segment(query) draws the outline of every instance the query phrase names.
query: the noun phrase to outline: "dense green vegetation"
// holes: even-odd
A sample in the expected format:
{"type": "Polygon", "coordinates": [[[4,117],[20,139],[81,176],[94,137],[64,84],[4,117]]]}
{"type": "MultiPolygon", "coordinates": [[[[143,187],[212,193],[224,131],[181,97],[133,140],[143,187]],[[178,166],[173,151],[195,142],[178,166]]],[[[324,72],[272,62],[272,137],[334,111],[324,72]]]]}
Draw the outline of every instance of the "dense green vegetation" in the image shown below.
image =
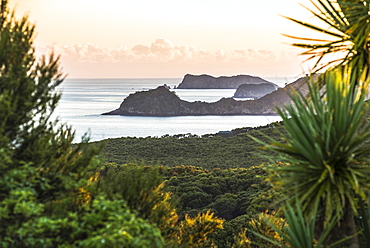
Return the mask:
{"type": "MultiPolygon", "coordinates": [[[[109,144],[104,151],[118,152],[110,147],[116,147],[121,154],[114,160],[119,164],[113,164],[107,159],[102,164],[97,157],[104,144],[90,144],[85,140],[78,144],[71,144],[74,137],[72,129],[49,119],[61,97],[54,89],[64,80],[59,67],[59,58],[53,55],[36,60],[32,44],[34,27],[27,22],[27,17],[18,22],[7,8],[7,1],[1,1],[0,10],[0,178],[0,247],[216,247],[229,247],[237,243],[234,239],[253,215],[271,206],[272,199],[266,191],[270,187],[262,181],[262,169],[241,163],[240,154],[245,154],[249,147],[241,146],[243,141],[252,139],[242,134],[230,138],[214,137],[172,137],[137,139],[123,139],[123,145],[109,144]],[[207,160],[211,161],[205,167],[183,166],[183,164],[202,164],[207,160]],[[221,163],[225,163],[224,168],[246,166],[250,169],[219,169],[221,163]],[[194,160],[189,160],[199,147],[204,151],[194,160]],[[173,163],[175,157],[181,158],[182,153],[189,161],[173,163]],[[126,163],[133,160],[144,161],[146,166],[126,163]],[[167,149],[172,151],[167,160],[161,160],[167,149]],[[125,152],[122,147],[132,149],[125,152]],[[232,158],[234,165],[229,167],[232,158]],[[167,165],[158,167],[153,164],[167,165]],[[140,149],[145,146],[148,150],[140,149]]],[[[105,158],[114,158],[111,154],[104,153],[105,158]]],[[[234,135],[243,131],[235,130],[234,135]]]]}
{"type": "Polygon", "coordinates": [[[262,140],[267,141],[271,138],[278,139],[282,131],[281,124],[277,124],[264,127],[256,128],[250,128],[248,132],[240,133],[249,129],[240,130],[234,130],[233,133],[240,134],[226,138],[219,136],[199,137],[195,136],[171,136],[160,138],[146,137],[148,138],[125,138],[109,139],[99,143],[104,143],[105,146],[101,154],[104,161],[122,164],[136,161],[137,162],[143,161],[148,165],[178,166],[183,165],[190,165],[207,169],[220,168],[220,169],[235,168],[248,168],[252,166],[257,166],[269,160],[261,156],[261,145],[249,136],[252,136],[262,140]]]}
{"type": "Polygon", "coordinates": [[[299,40],[294,45],[306,49],[303,53],[316,61],[313,71],[325,70],[316,81],[313,77],[308,84],[309,91],[308,98],[300,94],[291,95],[293,106],[286,106],[277,111],[284,121],[286,132],[285,143],[275,141],[265,145],[266,149],[277,152],[279,161],[277,165],[269,167],[269,180],[276,189],[283,194],[287,201],[284,213],[289,227],[281,228],[270,222],[269,225],[279,233],[281,240],[269,239],[269,242],[285,247],[370,247],[370,219],[364,203],[369,203],[370,182],[369,151],[370,124],[368,118],[370,107],[366,99],[370,85],[370,11],[370,2],[366,0],[317,0],[309,11],[317,18],[313,24],[290,18],[288,19],[328,37],[324,39],[302,37],[291,37],[299,40]]]}
{"type": "Polygon", "coordinates": [[[74,133],[70,127],[62,125],[50,118],[60,98],[55,89],[63,80],[59,65],[59,58],[53,55],[37,60],[33,49],[34,26],[28,23],[27,18],[17,20],[7,7],[7,0],[1,0],[0,5],[0,247],[7,247],[164,247],[194,247],[212,243],[207,235],[221,228],[224,221],[214,216],[212,212],[200,213],[193,217],[185,215],[181,221],[178,217],[169,193],[163,190],[163,179],[156,173],[155,168],[143,171],[142,166],[120,172],[112,171],[101,176],[99,169],[100,162],[96,156],[102,147],[89,145],[85,139],[79,144],[72,146],[74,133]]]}
{"type": "Polygon", "coordinates": [[[194,218],[200,214],[210,211],[217,217],[224,220],[223,229],[218,230],[209,236],[209,241],[213,246],[226,247],[232,247],[235,243],[235,237],[245,229],[252,226],[248,223],[259,214],[267,210],[274,211],[277,194],[270,192],[270,185],[264,181],[266,174],[262,167],[258,167],[230,169],[218,169],[208,170],[200,167],[188,166],[165,167],[161,166],[141,166],[133,163],[122,165],[107,163],[100,167],[103,178],[104,191],[112,196],[112,186],[124,194],[129,206],[135,209],[140,209],[144,212],[140,216],[151,215],[149,219],[158,218],[158,212],[153,216],[151,209],[165,198],[168,206],[163,208],[159,217],[161,221],[156,220],[156,223],[161,223],[161,234],[169,233],[169,225],[172,230],[178,228],[167,224],[175,217],[168,210],[169,205],[176,206],[176,218],[181,221],[187,216],[194,218]],[[158,185],[163,182],[163,189],[171,194],[171,198],[160,196],[151,196],[147,195],[152,185],[158,185]],[[137,194],[139,190],[142,200],[131,194],[137,194]]]}
{"type": "MultiPolygon", "coordinates": [[[[270,186],[264,179],[266,175],[262,165],[270,159],[262,156],[261,144],[255,141],[251,136],[267,142],[272,138],[278,139],[284,131],[281,123],[261,127],[236,129],[232,131],[232,137],[225,138],[217,134],[200,137],[188,134],[171,136],[139,138],[127,138],[109,139],[95,144],[105,143],[101,155],[104,162],[103,171],[107,171],[112,169],[121,170],[139,163],[146,166],[161,166],[161,173],[165,181],[165,190],[172,193],[172,197],[177,203],[177,212],[181,220],[185,215],[194,216],[200,213],[210,210],[218,217],[225,220],[224,229],[217,231],[210,236],[215,246],[224,247],[231,247],[236,244],[235,238],[246,228],[251,228],[250,222],[264,211],[276,209],[275,203],[277,202],[276,193],[269,192],[270,186]]],[[[249,233],[249,239],[254,239],[253,235],[249,233]]]]}
{"type": "MultiPolygon", "coordinates": [[[[7,8],[7,0],[0,2],[0,247],[293,247],[297,248],[330,247],[369,247],[370,241],[369,193],[370,189],[369,175],[370,127],[368,116],[370,105],[365,100],[369,85],[370,2],[350,0],[340,1],[318,0],[316,16],[338,31],[329,33],[340,40],[323,44],[296,44],[310,49],[307,53],[320,57],[337,50],[348,52],[346,57],[316,80],[308,82],[309,98],[300,93],[292,94],[293,105],[281,107],[278,111],[285,124],[248,130],[234,130],[232,137],[225,138],[217,135],[208,135],[201,138],[191,135],[165,136],[161,138],[120,138],[89,144],[86,139],[79,144],[71,144],[74,136],[70,128],[50,119],[60,97],[54,88],[64,80],[59,68],[59,59],[53,55],[36,60],[32,44],[34,28],[25,17],[18,22],[7,8]],[[262,142],[266,158],[260,158],[259,147],[262,142]],[[102,145],[106,145],[101,156],[103,163],[98,156],[102,145]]],[[[303,25],[327,34],[327,30],[294,20],[303,25]]]]}
{"type": "Polygon", "coordinates": [[[178,213],[180,217],[187,214],[194,216],[200,212],[204,212],[208,210],[212,211],[217,216],[227,221],[224,224],[224,229],[216,231],[212,236],[214,243],[220,247],[231,247],[234,243],[234,238],[245,228],[249,228],[249,222],[259,214],[267,209],[271,210],[275,209],[276,196],[269,192],[270,187],[264,180],[265,173],[261,167],[230,169],[215,169],[210,171],[199,168],[180,166],[166,169],[166,175],[168,179],[166,182],[167,190],[173,193],[173,197],[178,200],[178,213]]]}
{"type": "Polygon", "coordinates": [[[18,21],[7,7],[7,1],[0,1],[0,247],[146,247],[162,247],[163,239],[159,230],[156,226],[137,216],[125,203],[123,199],[111,200],[92,187],[97,163],[96,157],[100,148],[89,146],[86,141],[72,148],[73,130],[50,119],[60,97],[55,88],[64,80],[60,71],[58,57],[52,55],[36,60],[33,47],[34,26],[29,24],[26,17],[18,21]]]}

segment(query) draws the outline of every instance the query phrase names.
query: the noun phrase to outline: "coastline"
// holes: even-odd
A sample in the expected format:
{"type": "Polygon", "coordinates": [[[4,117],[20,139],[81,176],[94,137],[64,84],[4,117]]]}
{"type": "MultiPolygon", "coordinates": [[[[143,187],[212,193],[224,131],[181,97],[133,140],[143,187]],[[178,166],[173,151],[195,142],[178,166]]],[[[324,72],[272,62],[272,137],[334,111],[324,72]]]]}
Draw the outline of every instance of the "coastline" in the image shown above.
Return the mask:
{"type": "Polygon", "coordinates": [[[109,114],[114,111],[110,111],[112,112],[103,113],[100,115],[114,115],[125,116],[129,116],[134,117],[132,116],[143,117],[180,117],[187,116],[191,117],[206,116],[279,116],[276,112],[270,113],[262,113],[256,114],[252,113],[246,114],[195,114],[189,115],[185,114],[171,115],[157,115],[143,114],[137,113],[139,114],[126,113],[128,114],[109,114]]]}
{"type": "MultiPolygon", "coordinates": [[[[83,136],[88,133],[91,141],[96,141],[110,138],[129,137],[160,137],[166,134],[173,135],[186,133],[190,133],[200,135],[238,128],[262,126],[280,120],[279,116],[266,114],[258,115],[251,114],[239,115],[193,115],[163,116],[129,115],[125,116],[119,115],[101,115],[101,113],[107,113],[119,106],[123,99],[136,92],[144,90],[152,89],[165,83],[172,86],[179,83],[180,79],[76,79],[68,78],[57,88],[63,94],[54,116],[62,121],[62,123],[68,123],[76,132],[74,142],[80,142],[83,136]]],[[[233,90],[177,90],[176,94],[182,97],[180,98],[191,102],[198,101],[215,102],[226,96],[233,96],[233,90]]],[[[277,78],[277,82],[284,82],[284,79],[277,78]]]]}

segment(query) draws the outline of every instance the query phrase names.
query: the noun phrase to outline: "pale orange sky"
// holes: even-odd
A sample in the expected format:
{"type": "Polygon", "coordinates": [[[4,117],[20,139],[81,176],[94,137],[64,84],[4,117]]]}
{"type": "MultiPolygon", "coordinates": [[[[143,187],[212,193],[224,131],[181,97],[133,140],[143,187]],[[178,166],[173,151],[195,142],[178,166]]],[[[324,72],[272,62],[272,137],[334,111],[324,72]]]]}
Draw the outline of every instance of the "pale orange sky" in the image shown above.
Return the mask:
{"type": "Polygon", "coordinates": [[[305,59],[297,55],[303,51],[287,45],[293,41],[283,36],[280,33],[308,36],[308,31],[278,15],[283,15],[309,21],[311,15],[299,3],[309,6],[309,0],[166,0],[138,0],[132,1],[116,0],[10,0],[10,6],[16,6],[16,14],[20,16],[28,12],[31,22],[36,24],[37,37],[35,42],[38,53],[46,53],[51,49],[62,56],[62,68],[72,78],[112,78],[183,77],[186,73],[197,74],[209,74],[215,76],[245,74],[267,77],[300,76],[309,65],[301,62],[305,59]]]}

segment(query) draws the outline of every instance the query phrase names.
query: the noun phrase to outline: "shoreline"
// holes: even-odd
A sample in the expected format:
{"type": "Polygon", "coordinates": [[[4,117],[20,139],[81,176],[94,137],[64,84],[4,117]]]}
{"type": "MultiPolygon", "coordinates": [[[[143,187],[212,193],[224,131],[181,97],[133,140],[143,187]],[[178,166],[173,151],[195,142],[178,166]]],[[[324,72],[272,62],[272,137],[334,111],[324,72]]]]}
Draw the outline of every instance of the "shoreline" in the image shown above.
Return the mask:
{"type": "Polygon", "coordinates": [[[276,112],[272,113],[262,113],[264,114],[259,113],[237,114],[193,114],[189,115],[185,114],[173,115],[160,115],[140,114],[133,114],[129,113],[125,114],[112,114],[110,113],[115,111],[114,109],[113,111],[105,113],[100,114],[102,115],[121,116],[127,116],[146,117],[173,117],[190,116],[188,117],[195,116],[193,117],[202,116],[279,116],[276,112]]]}

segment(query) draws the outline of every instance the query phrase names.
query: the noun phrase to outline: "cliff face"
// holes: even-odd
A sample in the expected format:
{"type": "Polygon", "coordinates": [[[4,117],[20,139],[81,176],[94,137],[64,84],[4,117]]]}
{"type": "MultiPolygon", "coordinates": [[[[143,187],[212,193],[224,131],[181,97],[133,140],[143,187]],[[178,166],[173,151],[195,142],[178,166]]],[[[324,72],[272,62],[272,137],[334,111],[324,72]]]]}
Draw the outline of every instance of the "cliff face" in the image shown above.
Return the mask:
{"type": "Polygon", "coordinates": [[[252,76],[246,75],[240,75],[228,77],[223,76],[221,77],[214,77],[207,75],[195,75],[187,74],[177,88],[182,89],[237,89],[240,85],[245,84],[260,84],[265,83],[278,86],[274,84],[263,79],[259,77],[252,76]]]}
{"type": "Polygon", "coordinates": [[[277,89],[274,85],[265,83],[261,83],[263,84],[243,84],[238,87],[234,95],[235,98],[260,98],[276,90],[277,89]]]}
{"type": "Polygon", "coordinates": [[[288,103],[290,99],[287,93],[293,89],[298,89],[305,94],[306,88],[303,84],[304,78],[300,79],[284,88],[281,88],[256,100],[237,101],[232,98],[223,98],[215,103],[197,102],[189,102],[182,100],[174,93],[162,86],[152,90],[134,93],[128,96],[121,104],[119,108],[103,115],[117,115],[140,116],[158,116],[211,115],[272,115],[276,114],[275,110],[277,106],[288,103]]]}

